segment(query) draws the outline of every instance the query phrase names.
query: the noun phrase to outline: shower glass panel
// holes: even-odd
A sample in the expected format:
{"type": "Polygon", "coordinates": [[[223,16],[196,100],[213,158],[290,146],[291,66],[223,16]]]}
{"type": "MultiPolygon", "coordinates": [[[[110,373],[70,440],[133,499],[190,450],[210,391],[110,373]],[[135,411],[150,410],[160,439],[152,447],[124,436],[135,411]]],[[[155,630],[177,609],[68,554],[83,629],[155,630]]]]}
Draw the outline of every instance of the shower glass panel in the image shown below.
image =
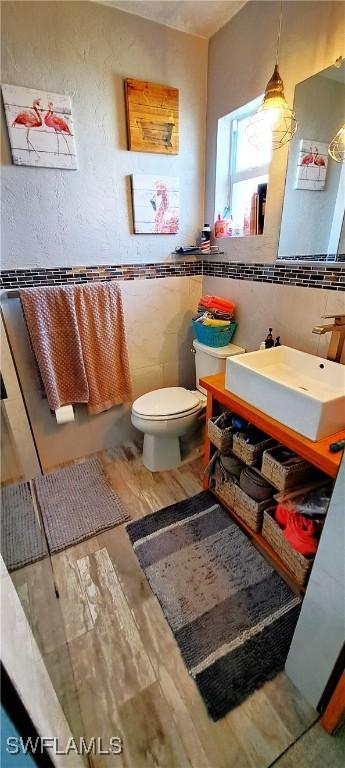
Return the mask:
{"type": "Polygon", "coordinates": [[[84,732],[68,641],[74,638],[67,637],[59,593],[59,589],[66,591],[68,587],[64,580],[64,572],[60,562],[58,577],[54,572],[54,559],[50,555],[32,480],[40,473],[40,467],[25,407],[7,339],[2,325],[2,344],[1,409],[1,554],[16,590],[54,688],[75,740],[79,739],[84,732]]]}
{"type": "Polygon", "coordinates": [[[17,482],[23,479],[22,467],[9,421],[2,400],[1,403],[1,483],[12,483],[17,482]]]}

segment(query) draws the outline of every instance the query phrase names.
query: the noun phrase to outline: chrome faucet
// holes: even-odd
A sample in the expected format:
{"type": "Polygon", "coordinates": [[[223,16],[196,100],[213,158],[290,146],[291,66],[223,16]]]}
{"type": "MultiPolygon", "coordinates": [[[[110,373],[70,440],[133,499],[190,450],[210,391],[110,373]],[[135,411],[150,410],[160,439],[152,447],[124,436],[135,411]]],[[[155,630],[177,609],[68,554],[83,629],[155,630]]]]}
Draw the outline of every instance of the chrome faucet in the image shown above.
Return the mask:
{"type": "Polygon", "coordinates": [[[335,323],[324,325],[317,325],[312,328],[312,332],[321,335],[331,332],[331,336],[326,359],[345,364],[345,314],[340,315],[330,315],[322,316],[322,319],[333,319],[335,323]]]}

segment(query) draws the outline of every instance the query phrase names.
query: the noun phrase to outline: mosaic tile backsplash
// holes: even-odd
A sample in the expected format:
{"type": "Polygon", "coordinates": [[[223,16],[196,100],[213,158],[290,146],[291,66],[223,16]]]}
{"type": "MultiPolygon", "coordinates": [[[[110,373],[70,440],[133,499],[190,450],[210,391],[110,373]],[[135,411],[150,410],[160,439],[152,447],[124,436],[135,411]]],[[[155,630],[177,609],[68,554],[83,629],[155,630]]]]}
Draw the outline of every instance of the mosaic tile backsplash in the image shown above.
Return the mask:
{"type": "Polygon", "coordinates": [[[285,261],[311,261],[318,262],[320,261],[332,263],[337,262],[345,262],[345,254],[340,253],[338,254],[329,254],[307,255],[277,256],[278,262],[285,261]]]}
{"type": "Polygon", "coordinates": [[[202,262],[198,260],[175,260],[170,262],[102,265],[70,267],[58,267],[50,269],[23,269],[2,271],[0,278],[0,288],[10,289],[48,285],[77,284],[95,281],[124,280],[153,279],[181,276],[202,275],[202,262]]]}
{"type": "Polygon", "coordinates": [[[299,266],[294,264],[289,265],[276,262],[275,264],[232,262],[213,262],[203,261],[203,274],[210,276],[288,285],[318,288],[325,288],[333,290],[345,290],[345,266],[336,268],[329,266],[304,264],[299,266]]]}
{"type": "Polygon", "coordinates": [[[0,274],[0,288],[8,290],[45,285],[79,284],[93,281],[153,279],[160,279],[179,276],[205,275],[226,278],[317,288],[323,288],[339,291],[345,291],[345,265],[336,267],[311,264],[296,265],[277,262],[273,264],[234,262],[224,262],[197,258],[188,260],[177,260],[154,263],[122,264],[69,267],[5,270],[0,274]]]}

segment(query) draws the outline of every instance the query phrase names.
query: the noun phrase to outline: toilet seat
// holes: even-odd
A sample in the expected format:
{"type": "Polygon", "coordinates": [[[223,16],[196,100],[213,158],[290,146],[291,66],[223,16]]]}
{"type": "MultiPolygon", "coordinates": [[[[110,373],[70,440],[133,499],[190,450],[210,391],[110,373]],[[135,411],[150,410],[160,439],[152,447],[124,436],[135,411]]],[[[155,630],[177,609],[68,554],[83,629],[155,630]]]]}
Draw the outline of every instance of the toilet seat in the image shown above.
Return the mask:
{"type": "Polygon", "coordinates": [[[144,421],[165,421],[181,419],[186,416],[191,415],[198,412],[201,408],[200,402],[195,408],[176,414],[160,416],[156,416],[144,415],[135,410],[133,406],[132,413],[137,416],[144,421]]]}
{"type": "Polygon", "coordinates": [[[144,394],[134,401],[132,408],[133,413],[143,419],[158,421],[163,421],[180,418],[197,412],[202,407],[201,394],[190,391],[182,387],[167,387],[144,394]]]}

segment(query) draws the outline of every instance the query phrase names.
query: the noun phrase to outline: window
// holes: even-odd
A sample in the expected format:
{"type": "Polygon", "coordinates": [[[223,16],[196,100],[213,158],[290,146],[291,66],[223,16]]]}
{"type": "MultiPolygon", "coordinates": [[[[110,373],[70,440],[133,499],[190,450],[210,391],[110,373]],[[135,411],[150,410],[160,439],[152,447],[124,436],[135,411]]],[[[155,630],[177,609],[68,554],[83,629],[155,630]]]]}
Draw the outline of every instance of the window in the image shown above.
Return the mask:
{"type": "Polygon", "coordinates": [[[230,212],[232,219],[233,234],[255,234],[262,233],[263,228],[264,208],[266,199],[265,188],[259,188],[259,185],[267,185],[269,177],[269,168],[271,157],[271,146],[263,150],[255,148],[247,139],[246,128],[252,114],[232,119],[230,123],[230,181],[229,202],[230,212]],[[253,200],[253,196],[259,193],[263,198],[263,202],[258,201],[257,205],[263,205],[260,215],[260,221],[258,221],[253,207],[257,202],[253,200]]]}
{"type": "Polygon", "coordinates": [[[240,236],[250,234],[261,234],[263,230],[267,184],[269,179],[269,169],[271,158],[271,147],[260,150],[249,143],[246,134],[246,126],[262,100],[262,96],[245,106],[219,119],[218,124],[215,205],[215,220],[218,213],[229,220],[229,235],[240,236]]]}

